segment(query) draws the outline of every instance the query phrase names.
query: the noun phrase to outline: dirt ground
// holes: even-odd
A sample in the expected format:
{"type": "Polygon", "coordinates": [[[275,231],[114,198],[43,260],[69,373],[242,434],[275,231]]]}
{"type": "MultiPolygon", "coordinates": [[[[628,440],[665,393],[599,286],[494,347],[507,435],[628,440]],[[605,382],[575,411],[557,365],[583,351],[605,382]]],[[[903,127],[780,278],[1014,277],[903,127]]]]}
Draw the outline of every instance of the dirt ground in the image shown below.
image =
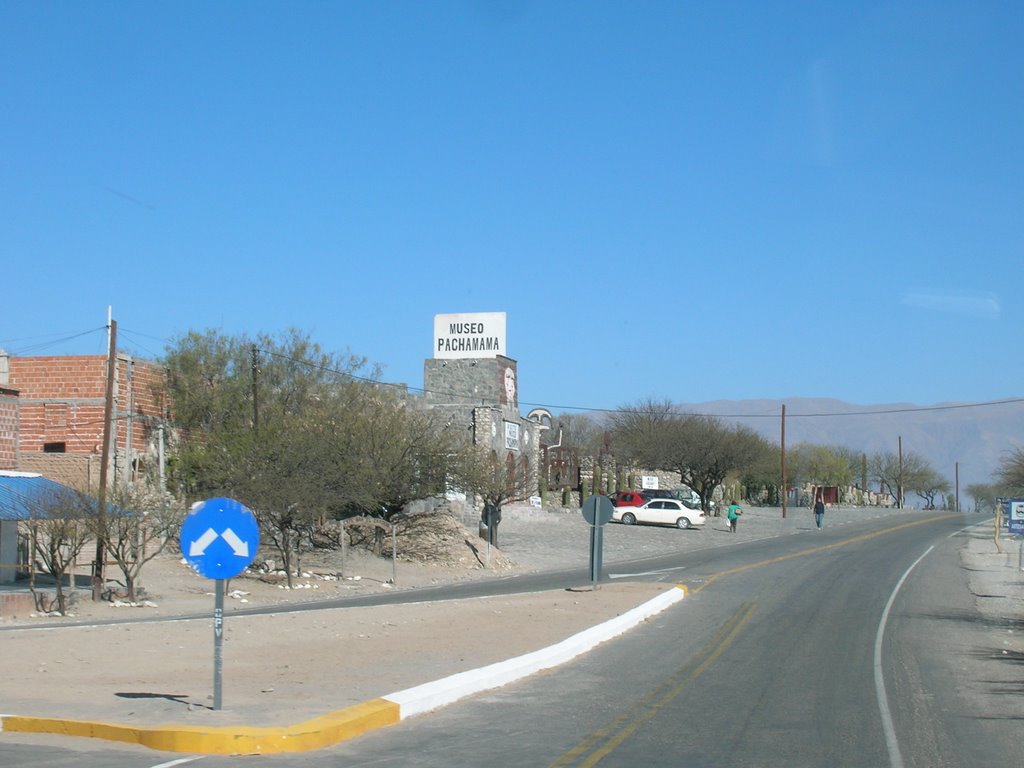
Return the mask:
{"type": "MultiPolygon", "coordinates": [[[[19,630],[1,633],[0,673],[5,681],[0,712],[153,725],[162,723],[282,725],[295,722],[450,675],[539,649],[629,610],[672,586],[668,584],[610,584],[593,591],[582,568],[579,589],[506,597],[249,616],[232,614],[239,608],[284,606],[330,598],[365,595],[520,573],[537,569],[519,564],[498,548],[488,548],[475,531],[462,525],[431,564],[379,558],[359,549],[308,556],[290,590],[282,573],[251,571],[226,583],[221,711],[213,711],[214,639],[213,633],[214,581],[199,576],[178,553],[168,552],[145,564],[141,578],[145,594],[139,603],[92,601],[88,590],[77,589],[69,617],[26,616],[4,623],[19,630]],[[175,618],[191,614],[208,617],[188,620],[175,618]],[[34,629],[32,625],[67,625],[34,629]]],[[[558,520],[574,529],[575,517],[558,520]]]]}
{"type": "MultiPolygon", "coordinates": [[[[469,518],[463,519],[455,537],[447,541],[451,553],[433,565],[381,559],[350,549],[342,563],[337,557],[307,558],[295,589],[285,589],[279,575],[258,573],[230,580],[225,606],[222,710],[213,712],[213,582],[199,576],[176,554],[167,553],[148,564],[142,574],[148,602],[135,606],[93,601],[81,590],[70,618],[26,617],[4,621],[0,674],[4,682],[0,712],[151,725],[162,723],[284,725],[550,645],[640,604],[674,585],[667,583],[606,583],[593,592],[587,578],[589,529],[578,515],[523,509],[507,511],[500,533],[501,548],[488,551],[469,518]],[[579,566],[580,586],[573,590],[455,601],[270,614],[265,616],[232,615],[237,608],[279,606],[331,597],[368,594],[534,571],[579,566]],[[190,614],[209,617],[189,620],[174,618],[190,614]],[[113,624],[94,623],[114,618],[126,621],[113,624]],[[68,626],[41,628],[54,622],[68,626]]],[[[736,534],[727,533],[724,520],[712,518],[703,530],[680,531],[655,527],[608,526],[605,542],[605,564],[671,552],[733,545],[741,541],[810,531],[810,517],[801,514],[782,521],[777,510],[748,509],[736,534]]],[[[983,611],[1019,620],[1024,588],[1016,565],[1018,542],[1008,542],[1005,555],[994,554],[991,540],[971,536],[961,556],[983,611]]],[[[825,525],[835,525],[888,511],[830,510],[825,525]]],[[[1009,637],[1009,652],[1024,653],[1020,637],[1009,637]]]]}

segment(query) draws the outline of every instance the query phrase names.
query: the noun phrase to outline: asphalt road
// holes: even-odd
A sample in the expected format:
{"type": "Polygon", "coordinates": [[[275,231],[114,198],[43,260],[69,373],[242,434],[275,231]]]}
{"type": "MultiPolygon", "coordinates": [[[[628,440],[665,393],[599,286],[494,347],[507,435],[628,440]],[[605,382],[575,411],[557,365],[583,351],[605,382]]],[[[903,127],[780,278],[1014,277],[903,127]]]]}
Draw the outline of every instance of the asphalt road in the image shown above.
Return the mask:
{"type": "MultiPolygon", "coordinates": [[[[686,582],[692,593],[683,603],[572,664],[317,753],[258,757],[261,766],[477,766],[488,763],[504,766],[842,766],[872,768],[1013,765],[1020,755],[1013,724],[999,717],[999,691],[967,697],[963,690],[985,676],[985,658],[976,645],[978,623],[956,555],[960,519],[894,517],[835,529],[618,565],[607,575],[686,582]]],[[[188,756],[166,755],[97,742],[64,747],[43,739],[38,745],[5,744],[0,764],[30,766],[225,766],[246,758],[203,757],[187,764],[188,756]]],[[[553,585],[566,577],[547,574],[553,585]]]]}

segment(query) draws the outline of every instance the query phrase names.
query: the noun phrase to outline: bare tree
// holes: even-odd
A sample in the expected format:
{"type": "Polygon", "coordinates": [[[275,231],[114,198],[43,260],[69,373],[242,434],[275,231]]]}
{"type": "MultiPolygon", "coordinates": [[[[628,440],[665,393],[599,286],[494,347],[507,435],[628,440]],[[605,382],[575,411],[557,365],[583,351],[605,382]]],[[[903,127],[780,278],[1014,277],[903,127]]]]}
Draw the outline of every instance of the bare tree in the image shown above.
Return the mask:
{"type": "Polygon", "coordinates": [[[925,467],[911,478],[911,484],[908,488],[926,501],[925,509],[936,510],[936,497],[950,493],[952,487],[951,483],[930,467],[925,467]]]}
{"type": "Polygon", "coordinates": [[[64,590],[64,579],[68,579],[69,586],[73,589],[74,565],[85,544],[90,540],[90,520],[95,517],[95,501],[84,494],[69,488],[61,488],[49,492],[39,499],[32,516],[27,522],[30,542],[30,557],[33,561],[30,568],[30,588],[37,609],[48,613],[54,611],[66,616],[70,600],[64,590]],[[37,589],[35,578],[35,563],[36,559],[53,578],[55,587],[55,598],[51,600],[37,589]]]}
{"type": "Polygon", "coordinates": [[[996,473],[996,478],[1006,496],[1024,494],[1024,448],[1018,447],[1003,457],[996,473]]]}
{"type": "Polygon", "coordinates": [[[986,512],[994,509],[996,503],[996,499],[1001,495],[998,488],[994,485],[990,484],[985,484],[975,483],[973,484],[968,484],[965,489],[966,495],[973,499],[976,512],[986,512]]]}
{"type": "Polygon", "coordinates": [[[748,427],[726,425],[721,419],[713,416],[675,413],[672,405],[664,401],[642,401],[636,405],[621,409],[611,417],[613,443],[616,452],[644,467],[678,472],[682,482],[698,494],[705,513],[710,511],[713,493],[730,472],[741,472],[757,463],[769,444],[748,427]]]}
{"type": "Polygon", "coordinates": [[[525,500],[530,496],[536,486],[535,479],[522,472],[512,453],[502,459],[494,452],[478,447],[468,447],[461,453],[459,464],[454,470],[454,479],[457,486],[469,493],[479,496],[485,506],[492,505],[500,513],[502,506],[510,502],[525,500]]]}
{"type": "Polygon", "coordinates": [[[117,486],[109,495],[110,505],[105,515],[93,518],[97,528],[93,533],[102,538],[106,552],[115,562],[123,576],[127,600],[137,602],[140,576],[143,566],[161,553],[179,530],[184,514],[183,504],[171,502],[160,494],[141,487],[127,486],[117,486]]]}
{"type": "Polygon", "coordinates": [[[902,466],[897,454],[890,452],[878,452],[869,459],[869,472],[873,480],[878,483],[880,492],[892,498],[896,506],[902,506],[908,489],[928,484],[922,480],[928,472],[933,471],[924,458],[913,452],[904,452],[902,466]],[[904,498],[899,498],[901,489],[904,498]]]}

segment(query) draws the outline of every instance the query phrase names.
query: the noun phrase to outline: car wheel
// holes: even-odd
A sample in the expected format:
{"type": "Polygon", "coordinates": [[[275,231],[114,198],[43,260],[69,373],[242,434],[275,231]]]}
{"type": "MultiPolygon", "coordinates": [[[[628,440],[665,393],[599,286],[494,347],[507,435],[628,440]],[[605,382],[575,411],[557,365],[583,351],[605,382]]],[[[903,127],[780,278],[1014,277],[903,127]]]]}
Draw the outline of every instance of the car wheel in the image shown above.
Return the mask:
{"type": "Polygon", "coordinates": [[[632,525],[636,523],[636,518],[634,514],[630,513],[624,513],[621,518],[621,522],[626,525],[632,525]]]}
{"type": "Polygon", "coordinates": [[[677,518],[676,524],[677,528],[682,529],[688,529],[690,526],[690,522],[688,518],[684,517],[677,518]]]}

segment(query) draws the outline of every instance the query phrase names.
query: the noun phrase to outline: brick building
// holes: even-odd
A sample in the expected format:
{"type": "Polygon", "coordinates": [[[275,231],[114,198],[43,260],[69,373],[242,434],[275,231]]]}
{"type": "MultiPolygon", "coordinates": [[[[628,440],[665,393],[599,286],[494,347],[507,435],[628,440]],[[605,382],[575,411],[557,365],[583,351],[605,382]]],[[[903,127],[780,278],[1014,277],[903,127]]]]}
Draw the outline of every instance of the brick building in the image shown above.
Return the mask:
{"type": "MultiPolygon", "coordinates": [[[[85,490],[94,490],[98,485],[104,426],[107,360],[105,355],[16,357],[0,351],[0,469],[34,472],[85,490]]],[[[117,353],[115,362],[109,478],[132,482],[155,465],[159,428],[167,411],[164,367],[154,363],[135,359],[124,353],[117,353]]]]}

